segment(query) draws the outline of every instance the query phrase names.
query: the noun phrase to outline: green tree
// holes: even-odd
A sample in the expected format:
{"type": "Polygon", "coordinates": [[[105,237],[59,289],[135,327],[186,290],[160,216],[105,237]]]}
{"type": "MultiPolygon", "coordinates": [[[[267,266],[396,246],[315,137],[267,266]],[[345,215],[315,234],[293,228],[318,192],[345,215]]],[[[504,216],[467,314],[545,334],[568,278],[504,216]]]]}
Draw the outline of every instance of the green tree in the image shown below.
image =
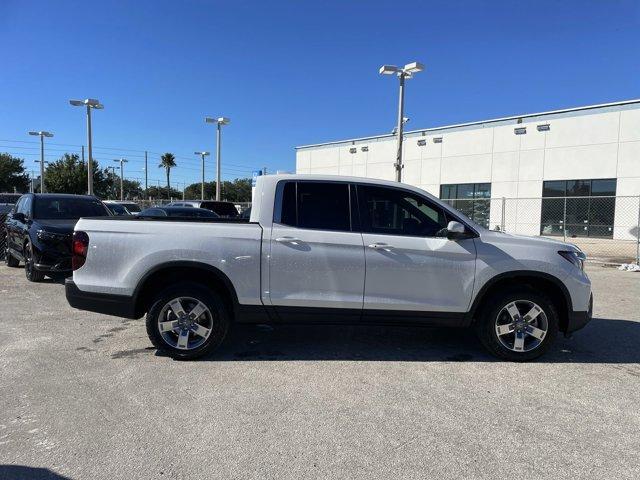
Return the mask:
{"type": "Polygon", "coordinates": [[[166,172],[167,184],[167,198],[171,198],[170,176],[170,172],[171,168],[177,167],[175,160],[175,156],[171,153],[166,153],[161,156],[161,160],[158,168],[165,168],[166,172]]]}
{"type": "MultiPolygon", "coordinates": [[[[236,179],[232,181],[223,181],[222,186],[221,199],[234,202],[251,202],[251,179],[246,178],[244,179],[236,179]]],[[[185,192],[185,198],[192,199],[200,199],[201,191],[201,183],[195,183],[186,187],[185,192]]],[[[215,199],[216,189],[216,182],[205,182],[204,188],[205,192],[205,199],[210,200],[215,199]]]]}
{"type": "MultiPolygon", "coordinates": [[[[166,196],[166,187],[162,188],[155,186],[149,186],[144,196],[144,200],[149,198],[154,199],[160,199],[166,196]]],[[[182,192],[177,190],[178,189],[171,188],[169,198],[182,199],[182,192]]]]}
{"type": "Polygon", "coordinates": [[[0,192],[13,192],[14,190],[18,192],[23,193],[27,191],[29,186],[29,177],[23,166],[24,160],[12,156],[6,153],[0,153],[0,192]]]}
{"type": "MultiPolygon", "coordinates": [[[[45,187],[47,192],[56,193],[83,194],[87,194],[87,166],[86,162],[81,160],[77,154],[73,154],[65,153],[60,159],[52,163],[49,163],[45,171],[45,187]]],[[[92,162],[94,194],[101,198],[108,198],[113,190],[113,183],[107,171],[100,169],[96,161],[92,162]]]]}

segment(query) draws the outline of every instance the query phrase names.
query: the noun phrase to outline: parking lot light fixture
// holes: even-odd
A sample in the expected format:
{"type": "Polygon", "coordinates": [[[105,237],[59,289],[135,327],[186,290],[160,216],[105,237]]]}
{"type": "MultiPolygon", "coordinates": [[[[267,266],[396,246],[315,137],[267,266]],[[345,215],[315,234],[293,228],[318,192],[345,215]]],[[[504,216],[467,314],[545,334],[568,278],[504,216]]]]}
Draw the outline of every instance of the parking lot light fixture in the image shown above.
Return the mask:
{"type": "Polygon", "coordinates": [[[399,92],[398,111],[396,132],[397,136],[397,148],[396,161],[394,165],[396,173],[396,181],[402,182],[402,171],[403,167],[402,160],[402,154],[404,115],[404,93],[405,79],[414,77],[413,75],[426,69],[423,64],[419,62],[413,62],[407,64],[402,68],[392,65],[383,65],[379,70],[380,75],[391,75],[395,74],[399,80],[399,92]]]}
{"type": "Polygon", "coordinates": [[[205,156],[207,156],[211,154],[207,151],[204,151],[200,152],[194,152],[195,155],[200,155],[202,160],[201,167],[201,200],[204,201],[204,194],[205,172],[205,156]]]}
{"type": "Polygon", "coordinates": [[[216,162],[216,200],[220,202],[221,196],[221,126],[230,124],[230,119],[226,117],[213,117],[205,116],[205,123],[212,123],[216,124],[217,132],[217,139],[216,162]]]}
{"type": "Polygon", "coordinates": [[[119,158],[121,159],[112,160],[115,162],[119,162],[120,166],[120,201],[124,200],[123,179],[123,165],[129,161],[123,158],[119,158]]]}
{"type": "Polygon", "coordinates": [[[69,100],[69,103],[73,106],[82,106],[86,107],[87,120],[88,158],[87,167],[88,171],[87,176],[88,194],[93,196],[93,172],[92,165],[93,161],[92,154],[92,137],[91,114],[91,109],[102,109],[105,107],[96,99],[92,99],[88,98],[84,100],[69,100]]]}
{"type": "Polygon", "coordinates": [[[40,136],[40,148],[41,158],[39,162],[40,164],[40,192],[45,194],[46,190],[44,179],[44,166],[46,162],[44,160],[44,137],[50,138],[54,136],[53,133],[46,131],[28,131],[29,135],[36,136],[40,136]]]}

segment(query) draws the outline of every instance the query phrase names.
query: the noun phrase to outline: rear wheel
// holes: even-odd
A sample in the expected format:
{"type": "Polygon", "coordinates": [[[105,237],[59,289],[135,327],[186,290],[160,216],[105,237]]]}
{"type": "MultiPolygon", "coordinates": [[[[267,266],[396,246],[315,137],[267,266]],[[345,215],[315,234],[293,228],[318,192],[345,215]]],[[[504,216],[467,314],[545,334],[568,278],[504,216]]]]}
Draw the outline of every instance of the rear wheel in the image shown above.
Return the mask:
{"type": "Polygon", "coordinates": [[[25,246],[24,250],[25,266],[25,275],[28,280],[32,282],[40,282],[45,279],[45,275],[43,272],[36,270],[35,265],[35,261],[33,251],[33,247],[29,241],[25,246]]]}
{"type": "Polygon", "coordinates": [[[544,354],[553,343],[558,333],[558,316],[556,308],[552,301],[543,294],[527,290],[513,290],[493,297],[488,302],[476,324],[476,329],[480,340],[487,350],[495,356],[512,361],[526,361],[535,359],[544,354]]]}
{"type": "Polygon", "coordinates": [[[230,318],[222,298],[218,294],[195,283],[186,283],[167,288],[156,297],[146,317],[146,324],[148,336],[155,347],[165,352],[175,359],[194,359],[212,352],[223,342],[229,327],[230,318]]]}

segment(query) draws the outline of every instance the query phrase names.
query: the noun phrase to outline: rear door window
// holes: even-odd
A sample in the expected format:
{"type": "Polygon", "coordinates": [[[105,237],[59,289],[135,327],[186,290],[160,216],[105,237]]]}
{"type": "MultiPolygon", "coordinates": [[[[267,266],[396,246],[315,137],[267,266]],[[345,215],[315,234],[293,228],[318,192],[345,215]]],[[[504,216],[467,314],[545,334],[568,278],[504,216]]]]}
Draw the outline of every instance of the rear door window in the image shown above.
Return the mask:
{"type": "Polygon", "coordinates": [[[351,231],[350,200],[349,184],[334,182],[286,182],[282,188],[280,218],[276,218],[276,222],[300,228],[339,231],[351,231]]]}

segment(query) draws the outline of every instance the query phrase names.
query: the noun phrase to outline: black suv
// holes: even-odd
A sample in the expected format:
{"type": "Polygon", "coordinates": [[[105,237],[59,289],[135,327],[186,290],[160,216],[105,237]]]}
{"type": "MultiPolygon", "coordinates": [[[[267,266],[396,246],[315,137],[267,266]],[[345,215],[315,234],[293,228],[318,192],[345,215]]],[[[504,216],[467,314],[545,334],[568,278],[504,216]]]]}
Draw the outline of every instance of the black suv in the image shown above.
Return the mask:
{"type": "Polygon", "coordinates": [[[5,224],[7,247],[5,262],[9,267],[18,267],[21,260],[25,263],[25,273],[28,280],[36,282],[44,279],[45,275],[55,278],[67,276],[72,273],[71,262],[71,243],[74,226],[80,217],[110,216],[110,212],[100,200],[93,196],[86,196],[62,194],[24,194],[17,202],[13,210],[7,217],[5,224]]]}

